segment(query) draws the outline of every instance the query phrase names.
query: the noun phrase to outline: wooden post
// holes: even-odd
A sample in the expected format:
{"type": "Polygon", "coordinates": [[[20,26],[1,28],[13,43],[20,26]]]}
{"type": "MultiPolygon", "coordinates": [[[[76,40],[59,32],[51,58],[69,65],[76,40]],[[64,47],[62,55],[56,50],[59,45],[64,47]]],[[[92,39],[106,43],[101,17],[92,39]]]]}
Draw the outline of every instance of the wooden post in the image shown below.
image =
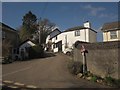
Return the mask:
{"type": "Polygon", "coordinates": [[[82,52],[83,60],[83,73],[84,75],[87,71],[86,58],[86,51],[83,45],[82,44],[81,54],[82,52]]]}
{"type": "Polygon", "coordinates": [[[85,54],[86,53],[82,52],[83,60],[83,73],[85,73],[85,54]]]}

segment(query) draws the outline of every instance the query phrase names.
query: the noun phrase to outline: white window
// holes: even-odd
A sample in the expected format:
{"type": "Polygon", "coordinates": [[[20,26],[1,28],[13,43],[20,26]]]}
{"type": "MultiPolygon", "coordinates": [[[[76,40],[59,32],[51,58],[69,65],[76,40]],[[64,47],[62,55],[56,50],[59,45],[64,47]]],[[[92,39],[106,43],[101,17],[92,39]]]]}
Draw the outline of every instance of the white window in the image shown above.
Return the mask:
{"type": "Polygon", "coordinates": [[[76,30],[75,32],[75,36],[80,36],[80,30],[76,30]]]}
{"type": "Polygon", "coordinates": [[[115,31],[110,31],[110,38],[112,39],[116,39],[117,37],[117,32],[115,31]]]}

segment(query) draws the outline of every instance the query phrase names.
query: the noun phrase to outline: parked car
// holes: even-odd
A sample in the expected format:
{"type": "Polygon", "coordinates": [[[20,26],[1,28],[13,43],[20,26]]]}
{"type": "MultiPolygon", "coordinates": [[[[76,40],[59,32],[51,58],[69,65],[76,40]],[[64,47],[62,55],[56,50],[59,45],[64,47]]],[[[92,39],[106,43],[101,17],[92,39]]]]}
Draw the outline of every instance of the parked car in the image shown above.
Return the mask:
{"type": "Polygon", "coordinates": [[[72,56],[73,49],[71,48],[66,48],[63,53],[65,53],[65,54],[70,56],[71,54],[72,56]]]}
{"type": "Polygon", "coordinates": [[[5,56],[7,57],[2,57],[2,64],[6,64],[14,62],[13,61],[11,57],[12,56],[5,56]]]}

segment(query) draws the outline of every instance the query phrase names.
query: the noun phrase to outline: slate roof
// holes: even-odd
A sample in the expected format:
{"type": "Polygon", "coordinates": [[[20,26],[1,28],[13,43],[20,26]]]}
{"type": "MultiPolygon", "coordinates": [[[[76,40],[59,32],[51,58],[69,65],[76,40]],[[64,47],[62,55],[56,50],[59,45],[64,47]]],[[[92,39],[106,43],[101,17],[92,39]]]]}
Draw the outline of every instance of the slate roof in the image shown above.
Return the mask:
{"type": "MultiPolygon", "coordinates": [[[[67,32],[72,31],[84,29],[88,29],[88,28],[87,28],[83,26],[75,26],[77,27],[70,28],[62,32],[67,32]]],[[[91,30],[97,33],[96,31],[90,28],[89,28],[91,30]]]]}
{"type": "Polygon", "coordinates": [[[60,32],[61,34],[61,31],[57,28],[55,29],[48,34],[50,34],[56,31],[60,32]]]}
{"type": "Polygon", "coordinates": [[[85,27],[81,26],[75,26],[77,27],[70,28],[64,31],[65,32],[73,31],[83,29],[87,29],[85,27]]]}
{"type": "Polygon", "coordinates": [[[51,39],[62,33],[57,27],[56,29],[55,29],[48,34],[50,35],[50,39],[51,39]],[[58,31],[58,33],[56,35],[52,36],[49,34],[51,34],[55,32],[58,31]]]}
{"type": "Polygon", "coordinates": [[[30,41],[35,44],[32,40],[28,39],[26,39],[26,40],[20,43],[19,46],[19,47],[28,41],[30,41]]]}
{"type": "Polygon", "coordinates": [[[18,31],[5,24],[0,22],[0,28],[11,31],[17,33],[18,31]]]}
{"type": "Polygon", "coordinates": [[[105,23],[102,28],[101,30],[104,31],[116,30],[120,29],[120,21],[116,21],[116,22],[105,23]]]}

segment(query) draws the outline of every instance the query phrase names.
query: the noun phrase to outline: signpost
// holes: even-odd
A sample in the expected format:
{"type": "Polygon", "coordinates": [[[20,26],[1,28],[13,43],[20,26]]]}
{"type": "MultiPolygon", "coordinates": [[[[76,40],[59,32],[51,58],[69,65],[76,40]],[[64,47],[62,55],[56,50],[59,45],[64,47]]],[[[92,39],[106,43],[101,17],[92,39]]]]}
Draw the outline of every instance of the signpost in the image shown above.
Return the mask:
{"type": "Polygon", "coordinates": [[[86,50],[83,44],[81,47],[81,50],[80,50],[83,57],[83,73],[85,74],[87,71],[86,58],[86,50]]]}

